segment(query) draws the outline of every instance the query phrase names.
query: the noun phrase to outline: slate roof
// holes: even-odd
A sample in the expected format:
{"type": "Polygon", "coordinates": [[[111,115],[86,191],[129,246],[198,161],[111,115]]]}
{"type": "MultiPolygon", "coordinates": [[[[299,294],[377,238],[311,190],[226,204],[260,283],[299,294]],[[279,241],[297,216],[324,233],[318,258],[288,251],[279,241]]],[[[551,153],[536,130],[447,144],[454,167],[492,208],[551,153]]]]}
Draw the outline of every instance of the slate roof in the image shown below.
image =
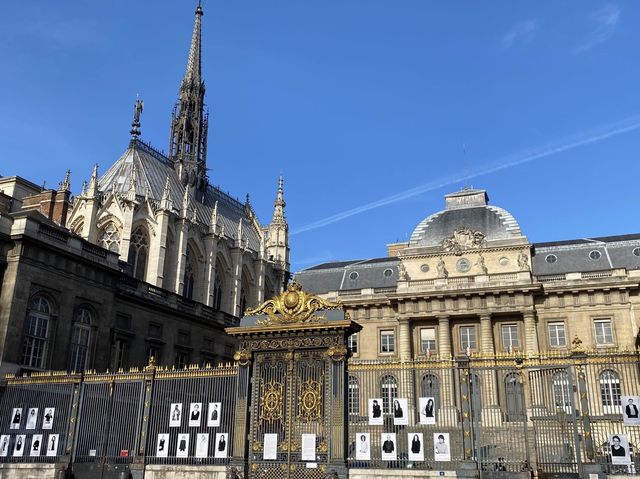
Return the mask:
{"type": "MultiPolygon", "coordinates": [[[[135,187],[136,195],[149,198],[159,202],[162,198],[167,178],[169,179],[170,198],[173,204],[174,211],[179,211],[182,207],[185,188],[180,181],[177,174],[168,158],[150,146],[139,140],[132,140],[128,148],[123,154],[99,179],[98,188],[101,192],[113,192],[127,194],[131,185],[131,179],[135,177],[135,187]]],[[[260,251],[260,237],[246,213],[244,204],[223,192],[219,188],[209,185],[206,190],[203,198],[190,198],[190,208],[196,208],[196,217],[199,222],[206,226],[210,224],[214,203],[218,201],[218,224],[224,228],[224,234],[233,239],[237,239],[238,227],[241,217],[243,221],[242,231],[244,239],[248,240],[248,247],[254,251],[260,251]]]]}

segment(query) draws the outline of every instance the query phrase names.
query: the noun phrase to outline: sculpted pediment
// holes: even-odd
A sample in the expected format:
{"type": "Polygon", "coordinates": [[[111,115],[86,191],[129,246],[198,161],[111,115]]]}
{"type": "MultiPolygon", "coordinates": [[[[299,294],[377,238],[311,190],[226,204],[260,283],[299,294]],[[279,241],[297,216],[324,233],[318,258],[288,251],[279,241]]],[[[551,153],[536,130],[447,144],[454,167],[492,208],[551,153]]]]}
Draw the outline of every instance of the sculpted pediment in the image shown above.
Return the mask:
{"type": "Polygon", "coordinates": [[[457,255],[462,254],[463,251],[482,248],[486,246],[486,239],[485,234],[479,231],[474,231],[469,228],[463,227],[455,230],[452,236],[443,240],[442,243],[442,247],[445,251],[453,253],[457,255]]]}

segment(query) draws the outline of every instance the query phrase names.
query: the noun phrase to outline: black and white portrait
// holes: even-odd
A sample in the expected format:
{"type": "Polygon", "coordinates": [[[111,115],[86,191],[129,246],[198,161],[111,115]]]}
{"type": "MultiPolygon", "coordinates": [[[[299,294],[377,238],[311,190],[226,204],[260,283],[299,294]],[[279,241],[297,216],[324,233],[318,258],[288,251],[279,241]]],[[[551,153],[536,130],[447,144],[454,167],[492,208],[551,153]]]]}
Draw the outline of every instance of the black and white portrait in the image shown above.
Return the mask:
{"type": "Polygon", "coordinates": [[[55,413],[55,408],[51,407],[48,407],[44,409],[42,428],[43,429],[49,430],[53,428],[53,424],[55,413]]]}
{"type": "Polygon", "coordinates": [[[397,398],[393,400],[393,421],[394,425],[408,425],[408,400],[405,398],[397,398]]]}
{"type": "Polygon", "coordinates": [[[446,462],[451,461],[450,448],[450,444],[449,433],[433,433],[434,461],[442,461],[446,462]]]}
{"type": "Polygon", "coordinates": [[[628,440],[627,436],[622,434],[617,435],[613,435],[609,436],[609,440],[611,459],[612,464],[631,464],[631,459],[628,440]]]}
{"type": "Polygon", "coordinates": [[[198,433],[196,439],[196,447],[195,456],[198,458],[204,458],[208,457],[209,435],[208,433],[198,433]]]}
{"type": "Polygon", "coordinates": [[[38,408],[29,408],[28,411],[26,421],[26,429],[35,429],[36,427],[37,420],[38,416],[38,408]]]}
{"type": "Polygon", "coordinates": [[[21,422],[22,418],[22,408],[13,408],[10,420],[10,429],[19,429],[20,427],[21,422]]]}
{"type": "Polygon", "coordinates": [[[411,461],[424,461],[424,444],[423,433],[408,433],[408,459],[411,461]]]}
{"type": "Polygon", "coordinates": [[[182,403],[172,403],[170,407],[169,427],[180,427],[182,418],[182,403]]]}
{"type": "Polygon", "coordinates": [[[40,456],[40,454],[42,447],[42,434],[37,434],[32,436],[30,451],[30,456],[34,457],[35,456],[40,456]]]}
{"type": "Polygon", "coordinates": [[[50,434],[48,437],[46,447],[47,448],[46,452],[46,456],[52,457],[57,455],[59,439],[59,435],[57,434],[50,434]]]}
{"type": "Polygon", "coordinates": [[[9,445],[9,440],[10,436],[8,435],[1,435],[0,438],[0,457],[5,457],[8,455],[9,445]]]}
{"type": "Polygon", "coordinates": [[[209,427],[219,427],[221,418],[221,402],[216,402],[208,404],[207,425],[209,427]]]}
{"type": "Polygon", "coordinates": [[[168,457],[169,441],[169,433],[160,433],[158,435],[156,447],[156,457],[168,457]]]}
{"type": "Polygon", "coordinates": [[[179,433],[178,436],[176,452],[176,457],[182,457],[180,458],[188,457],[189,449],[189,433],[179,433]]]}
{"type": "Polygon", "coordinates": [[[420,424],[431,425],[436,423],[435,398],[431,397],[419,397],[419,420],[420,424]]]}
{"type": "Polygon", "coordinates": [[[626,425],[640,425],[640,396],[621,396],[621,402],[623,418],[623,423],[626,425]]]}
{"type": "Polygon", "coordinates": [[[355,448],[356,446],[356,459],[361,460],[371,460],[371,454],[370,433],[357,433],[355,437],[356,437],[355,448]]]}
{"type": "Polygon", "coordinates": [[[202,403],[190,403],[189,422],[189,427],[199,427],[201,423],[202,409],[202,403]]]}
{"type": "Polygon", "coordinates": [[[369,425],[383,425],[382,404],[382,398],[374,398],[368,400],[369,425]]]}
{"type": "Polygon", "coordinates": [[[228,433],[216,433],[215,440],[215,445],[214,458],[227,458],[228,440],[228,433]]]}
{"type": "Polygon", "coordinates": [[[25,445],[25,435],[19,435],[17,436],[16,437],[16,441],[14,445],[13,456],[18,457],[23,456],[25,445]]]}
{"type": "Polygon", "coordinates": [[[397,460],[396,433],[381,433],[381,456],[382,460],[397,460]]]}

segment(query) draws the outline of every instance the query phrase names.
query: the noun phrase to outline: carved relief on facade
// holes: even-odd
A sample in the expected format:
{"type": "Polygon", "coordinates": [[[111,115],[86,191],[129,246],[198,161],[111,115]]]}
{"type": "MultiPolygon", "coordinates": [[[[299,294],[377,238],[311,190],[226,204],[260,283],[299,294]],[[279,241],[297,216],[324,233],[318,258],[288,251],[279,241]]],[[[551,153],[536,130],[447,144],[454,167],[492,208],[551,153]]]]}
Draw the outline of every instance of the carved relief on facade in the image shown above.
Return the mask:
{"type": "Polygon", "coordinates": [[[442,242],[442,247],[445,251],[460,255],[463,251],[482,248],[486,246],[486,239],[485,234],[479,231],[474,231],[466,227],[462,227],[455,230],[453,235],[449,238],[444,239],[442,242]]]}

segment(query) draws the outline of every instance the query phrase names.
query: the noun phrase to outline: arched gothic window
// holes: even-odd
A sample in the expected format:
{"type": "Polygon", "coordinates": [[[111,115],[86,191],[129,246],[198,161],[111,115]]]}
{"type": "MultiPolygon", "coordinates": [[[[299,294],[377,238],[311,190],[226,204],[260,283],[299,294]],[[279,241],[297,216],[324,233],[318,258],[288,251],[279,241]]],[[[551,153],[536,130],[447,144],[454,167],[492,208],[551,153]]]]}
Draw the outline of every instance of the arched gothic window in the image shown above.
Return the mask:
{"type": "Polygon", "coordinates": [[[128,257],[128,262],[131,266],[134,277],[141,280],[145,280],[145,274],[146,270],[149,244],[148,235],[145,229],[141,225],[134,230],[131,236],[128,257]]]}
{"type": "Polygon", "coordinates": [[[569,414],[572,412],[572,402],[571,393],[572,393],[569,381],[568,373],[565,371],[561,371],[554,374],[552,378],[553,397],[556,410],[563,410],[569,414]]]}
{"type": "Polygon", "coordinates": [[[25,334],[22,352],[22,364],[31,367],[38,368],[42,368],[46,367],[49,339],[51,324],[51,307],[48,301],[42,296],[35,296],[30,303],[25,324],[25,334]]]}
{"type": "Polygon", "coordinates": [[[187,247],[185,261],[185,270],[183,280],[183,296],[189,299],[193,299],[194,285],[194,280],[196,272],[195,259],[191,248],[187,247]]]}
{"type": "Polygon", "coordinates": [[[524,410],[524,391],[520,376],[516,373],[510,373],[505,376],[506,415],[507,421],[522,421],[526,418],[524,410]]]}
{"type": "Polygon", "coordinates": [[[384,375],[381,380],[381,393],[383,404],[383,413],[393,413],[392,408],[393,400],[398,396],[398,390],[397,381],[394,376],[388,375],[384,375]]]}
{"type": "Polygon", "coordinates": [[[112,252],[119,253],[120,249],[120,231],[112,221],[102,228],[99,234],[98,239],[98,244],[112,252]]]}
{"type": "Polygon", "coordinates": [[[349,376],[348,381],[348,409],[349,415],[359,415],[360,411],[360,400],[359,383],[357,378],[353,376],[349,376]]]}
{"type": "Polygon", "coordinates": [[[599,379],[601,399],[604,411],[605,414],[612,414],[621,413],[621,392],[620,379],[618,373],[612,370],[605,370],[600,374],[599,379]]]}
{"type": "Polygon", "coordinates": [[[222,283],[220,279],[219,274],[217,274],[214,280],[213,295],[213,308],[219,310],[220,310],[222,301],[222,283]]]}
{"type": "Polygon", "coordinates": [[[68,371],[83,372],[87,366],[91,339],[92,314],[89,309],[81,307],[77,309],[74,320],[71,336],[71,340],[69,352],[68,367],[68,371]]]}

